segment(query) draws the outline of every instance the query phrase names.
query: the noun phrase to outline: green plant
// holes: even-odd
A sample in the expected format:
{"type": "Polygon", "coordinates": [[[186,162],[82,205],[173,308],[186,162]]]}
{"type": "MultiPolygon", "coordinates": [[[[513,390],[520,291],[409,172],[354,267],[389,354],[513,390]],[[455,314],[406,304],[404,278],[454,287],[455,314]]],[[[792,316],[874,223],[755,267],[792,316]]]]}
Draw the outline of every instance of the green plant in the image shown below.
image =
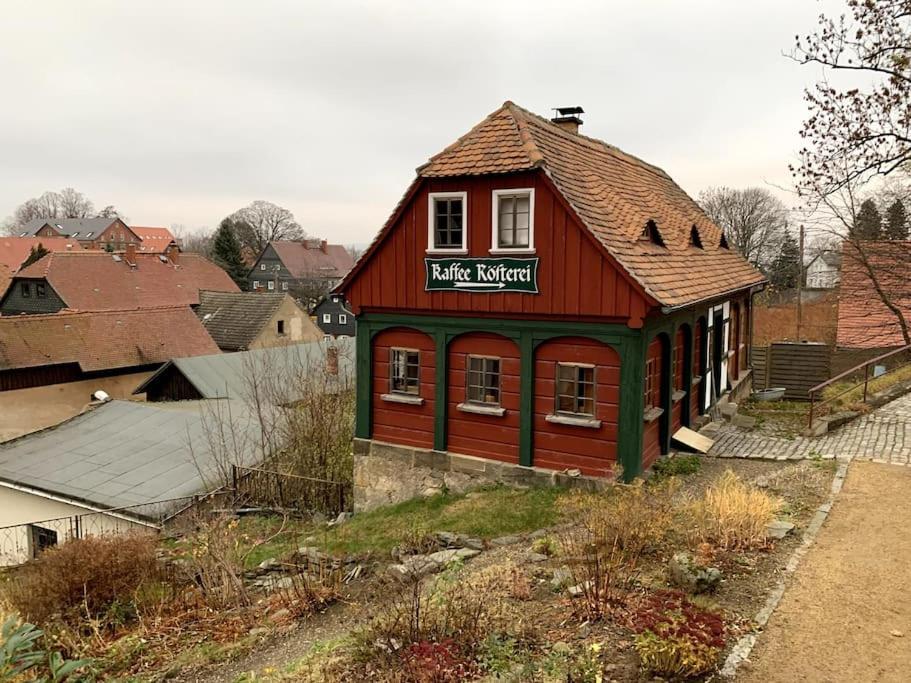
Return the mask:
{"type": "MultiPolygon", "coordinates": [[[[41,643],[45,633],[30,623],[20,623],[18,615],[11,615],[4,622],[0,628],[0,681],[12,681],[23,675],[32,676],[31,683],[61,683],[68,680],[81,669],[87,669],[92,663],[88,660],[66,660],[58,651],[48,651],[42,648],[41,643]]],[[[89,674],[82,673],[79,681],[90,681],[89,674]]]]}
{"type": "Polygon", "coordinates": [[[696,455],[679,455],[660,459],[652,467],[655,476],[659,478],[663,477],[682,476],[697,473],[701,467],[701,459],[696,455]]]}
{"type": "Polygon", "coordinates": [[[517,658],[518,652],[518,646],[515,639],[496,634],[492,634],[487,636],[480,645],[477,659],[485,671],[492,674],[507,674],[512,668],[517,658]]]}
{"type": "Polygon", "coordinates": [[[557,553],[558,547],[556,540],[549,536],[544,536],[534,540],[531,548],[533,552],[551,557],[557,553]]]}

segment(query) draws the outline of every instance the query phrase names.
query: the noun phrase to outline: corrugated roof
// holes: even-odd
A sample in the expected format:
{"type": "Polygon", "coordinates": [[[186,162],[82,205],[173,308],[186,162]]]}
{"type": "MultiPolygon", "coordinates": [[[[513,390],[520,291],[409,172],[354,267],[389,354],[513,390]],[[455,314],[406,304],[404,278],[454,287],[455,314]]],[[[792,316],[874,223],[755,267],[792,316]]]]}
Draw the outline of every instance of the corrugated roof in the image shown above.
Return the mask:
{"type": "MultiPolygon", "coordinates": [[[[0,479],[102,508],[116,508],[150,503],[205,492],[217,480],[216,457],[209,449],[206,426],[206,406],[202,403],[183,403],[180,410],[139,402],[111,401],[56,426],[0,445],[0,479]]],[[[253,465],[261,460],[255,446],[259,441],[259,427],[242,403],[232,405],[231,417],[236,431],[247,437],[238,440],[238,452],[231,455],[240,464],[253,465]]]]}
{"type": "Polygon", "coordinates": [[[275,387],[282,395],[277,398],[279,404],[289,403],[300,398],[296,393],[299,385],[293,378],[321,371],[326,367],[327,349],[333,347],[338,349],[339,363],[339,381],[342,386],[353,387],[355,368],[354,339],[346,338],[329,341],[310,342],[279,347],[188,358],[177,358],[167,363],[135,390],[134,394],[144,393],[172,368],[176,369],[205,399],[246,398],[251,394],[250,378],[255,377],[263,380],[275,378],[287,379],[286,385],[275,387]]]}
{"type": "Polygon", "coordinates": [[[237,292],[215,292],[201,291],[196,314],[219,348],[226,351],[246,350],[249,346],[260,334],[287,297],[289,301],[293,301],[287,294],[279,293],[237,292]]]}

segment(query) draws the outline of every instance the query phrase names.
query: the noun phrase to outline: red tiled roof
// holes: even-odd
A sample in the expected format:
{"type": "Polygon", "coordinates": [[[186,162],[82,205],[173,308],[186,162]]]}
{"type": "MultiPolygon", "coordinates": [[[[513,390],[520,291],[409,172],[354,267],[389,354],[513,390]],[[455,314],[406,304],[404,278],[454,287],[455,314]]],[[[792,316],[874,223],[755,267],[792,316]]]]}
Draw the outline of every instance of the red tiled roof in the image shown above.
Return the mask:
{"type": "Polygon", "coordinates": [[[309,277],[342,278],[350,271],[354,264],[352,257],[343,245],[328,244],[314,240],[306,240],[301,242],[295,241],[274,241],[270,243],[284,265],[295,278],[309,277]]]}
{"type": "Polygon", "coordinates": [[[165,251],[170,243],[176,240],[169,229],[165,227],[148,227],[130,226],[130,230],[141,240],[140,251],[148,253],[161,253],[165,251]]]}
{"type": "Polygon", "coordinates": [[[238,292],[238,287],[222,269],[199,254],[181,254],[176,264],[162,259],[159,255],[137,253],[136,267],[132,268],[122,256],[98,251],[51,253],[19,272],[16,277],[35,279],[45,278],[70,309],[84,311],[121,310],[179,305],[195,305],[199,303],[199,290],[238,292]]]}
{"type": "Polygon", "coordinates": [[[28,258],[32,248],[40,244],[47,250],[51,252],[60,251],[82,251],[83,247],[78,240],[64,237],[0,237],[0,263],[6,266],[10,272],[16,272],[24,261],[28,258]]]}
{"type": "Polygon", "coordinates": [[[143,310],[92,312],[65,312],[48,315],[27,315],[0,317],[0,370],[76,362],[86,372],[162,363],[173,358],[220,353],[217,346],[188,305],[143,310]]]}
{"type": "Polygon", "coordinates": [[[11,273],[8,267],[4,264],[0,262],[0,300],[3,297],[8,287],[11,280],[11,273]]]}
{"type": "Polygon", "coordinates": [[[904,241],[858,242],[844,241],[842,247],[841,272],[839,290],[838,316],[836,347],[874,349],[904,346],[905,342],[897,316],[883,301],[883,297],[876,291],[878,287],[888,301],[899,308],[907,321],[911,325],[911,243],[904,241]]]}
{"type": "Polygon", "coordinates": [[[585,226],[643,289],[663,306],[683,306],[765,282],[765,278],[736,252],[721,247],[722,232],[664,171],[599,140],[572,133],[508,101],[462,137],[417,169],[420,178],[512,173],[542,168],[585,226]],[[648,222],[654,220],[664,247],[639,238],[648,222]],[[691,245],[691,227],[696,226],[703,249],[691,245]]]}

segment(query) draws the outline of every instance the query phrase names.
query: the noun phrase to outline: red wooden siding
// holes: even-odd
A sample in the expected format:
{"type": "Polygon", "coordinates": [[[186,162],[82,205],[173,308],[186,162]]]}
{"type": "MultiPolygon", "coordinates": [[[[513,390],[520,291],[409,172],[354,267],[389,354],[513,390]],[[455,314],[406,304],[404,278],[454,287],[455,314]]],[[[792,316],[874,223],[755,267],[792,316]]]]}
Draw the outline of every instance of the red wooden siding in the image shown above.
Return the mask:
{"type": "MultiPolygon", "coordinates": [[[[687,391],[684,381],[685,343],[685,333],[683,329],[679,328],[676,334],[674,348],[674,366],[673,375],[674,379],[673,388],[674,391],[687,391]]],[[[682,399],[677,401],[672,401],[671,428],[671,434],[677,431],[682,425],[682,399]]]]}
{"type": "Polygon", "coordinates": [[[567,337],[549,341],[537,348],[535,360],[534,429],[534,451],[533,462],[535,466],[560,470],[568,468],[577,468],[587,475],[606,476],[613,470],[617,455],[617,429],[619,410],[620,359],[616,351],[602,343],[584,338],[567,337]],[[603,422],[599,429],[548,423],[545,416],[555,413],[555,386],[556,366],[558,362],[591,364],[595,366],[595,417],[603,422]]]}
{"type": "MultiPolygon", "coordinates": [[[[693,332],[693,378],[699,377],[702,372],[702,353],[703,335],[702,326],[703,322],[701,320],[696,323],[693,332]]],[[[691,380],[690,390],[692,393],[690,404],[691,418],[691,425],[701,413],[701,394],[702,382],[693,385],[691,380]]]]}
{"type": "Polygon", "coordinates": [[[449,377],[447,417],[447,450],[454,453],[476,456],[518,464],[519,422],[519,380],[520,362],[519,349],[513,341],[501,336],[487,333],[468,333],[453,340],[449,346],[449,377]],[[466,368],[468,355],[488,356],[500,358],[500,406],[507,410],[504,416],[481,415],[460,411],[457,406],[466,401],[466,368]]]}
{"type": "Polygon", "coordinates": [[[604,255],[551,190],[543,175],[536,172],[512,175],[438,179],[425,181],[406,205],[384,241],[347,288],[346,295],[358,310],[475,314],[493,313],[524,317],[560,316],[565,318],[594,317],[625,322],[630,318],[641,319],[646,313],[646,300],[604,255]],[[534,235],[536,255],[540,258],[538,272],[540,294],[502,293],[425,292],[424,260],[427,248],[428,192],[467,191],[468,257],[490,257],[492,221],[492,190],[527,187],[535,188],[534,235]]]}
{"type": "Polygon", "coordinates": [[[380,441],[426,448],[433,448],[434,418],[435,355],[433,339],[427,334],[407,328],[395,328],[378,333],[373,342],[373,438],[380,441]],[[390,392],[390,350],[394,347],[417,349],[420,353],[420,379],[419,394],[424,400],[423,405],[411,405],[384,401],[381,396],[390,392]]]}
{"type": "MultiPolygon", "coordinates": [[[[649,399],[650,405],[645,406],[646,411],[650,407],[661,407],[661,386],[665,380],[663,370],[663,342],[660,336],[650,342],[647,352],[647,367],[651,371],[647,374],[651,379],[650,385],[651,389],[649,399]]],[[[649,468],[661,455],[660,433],[660,425],[662,416],[652,421],[644,423],[643,444],[643,470],[649,468]]]]}

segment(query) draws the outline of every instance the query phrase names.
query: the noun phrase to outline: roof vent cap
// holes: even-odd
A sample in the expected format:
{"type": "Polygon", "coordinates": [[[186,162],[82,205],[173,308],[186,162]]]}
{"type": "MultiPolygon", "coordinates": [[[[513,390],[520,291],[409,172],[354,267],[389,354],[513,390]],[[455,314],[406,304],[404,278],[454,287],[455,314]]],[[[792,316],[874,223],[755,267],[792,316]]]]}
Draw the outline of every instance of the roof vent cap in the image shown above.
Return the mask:
{"type": "Polygon", "coordinates": [[[555,124],[565,131],[576,134],[579,132],[579,128],[583,122],[580,115],[584,113],[582,106],[574,106],[572,107],[560,107],[554,108],[555,116],[550,120],[555,124]]]}

